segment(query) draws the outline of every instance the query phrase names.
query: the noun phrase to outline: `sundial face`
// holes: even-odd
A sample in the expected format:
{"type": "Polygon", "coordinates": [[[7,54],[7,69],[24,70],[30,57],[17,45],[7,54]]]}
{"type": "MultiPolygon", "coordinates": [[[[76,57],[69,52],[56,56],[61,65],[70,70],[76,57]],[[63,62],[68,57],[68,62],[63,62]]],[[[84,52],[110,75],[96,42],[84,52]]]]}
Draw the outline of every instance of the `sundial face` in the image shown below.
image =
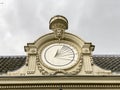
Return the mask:
{"type": "Polygon", "coordinates": [[[71,67],[75,64],[77,63],[78,57],[78,53],[77,49],[73,46],[65,43],[56,43],[49,45],[44,48],[41,53],[41,57],[43,62],[44,62],[46,66],[56,69],[65,69],[71,67]]]}

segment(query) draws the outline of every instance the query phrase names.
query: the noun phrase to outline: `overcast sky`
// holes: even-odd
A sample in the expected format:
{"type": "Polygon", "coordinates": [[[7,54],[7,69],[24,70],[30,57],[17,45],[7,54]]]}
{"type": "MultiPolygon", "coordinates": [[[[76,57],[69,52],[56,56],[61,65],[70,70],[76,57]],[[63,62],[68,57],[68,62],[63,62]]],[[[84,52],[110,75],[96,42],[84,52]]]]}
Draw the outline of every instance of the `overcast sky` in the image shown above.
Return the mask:
{"type": "Polygon", "coordinates": [[[67,31],[77,35],[87,42],[91,42],[96,46],[95,49],[94,54],[120,54],[120,4],[120,0],[0,0],[0,55],[25,55],[24,48],[25,45],[30,42],[32,43],[33,42],[38,38],[47,33],[51,32],[48,27],[50,18],[56,15],[62,15],[66,17],[68,19],[69,23],[69,28],[67,31]]]}

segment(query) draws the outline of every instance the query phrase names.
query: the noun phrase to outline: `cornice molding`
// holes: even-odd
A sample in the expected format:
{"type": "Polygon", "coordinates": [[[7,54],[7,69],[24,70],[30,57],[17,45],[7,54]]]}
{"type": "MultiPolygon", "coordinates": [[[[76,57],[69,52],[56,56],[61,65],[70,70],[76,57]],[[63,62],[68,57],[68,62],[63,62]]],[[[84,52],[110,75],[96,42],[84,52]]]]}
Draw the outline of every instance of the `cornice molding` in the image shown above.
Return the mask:
{"type": "Polygon", "coordinates": [[[105,88],[110,89],[120,89],[120,77],[118,76],[29,76],[25,77],[24,76],[20,77],[0,77],[0,89],[28,89],[34,88],[35,89],[45,89],[50,88],[55,89],[60,87],[65,88],[71,88],[75,89],[79,88],[98,89],[100,88],[107,89],[105,88]]]}

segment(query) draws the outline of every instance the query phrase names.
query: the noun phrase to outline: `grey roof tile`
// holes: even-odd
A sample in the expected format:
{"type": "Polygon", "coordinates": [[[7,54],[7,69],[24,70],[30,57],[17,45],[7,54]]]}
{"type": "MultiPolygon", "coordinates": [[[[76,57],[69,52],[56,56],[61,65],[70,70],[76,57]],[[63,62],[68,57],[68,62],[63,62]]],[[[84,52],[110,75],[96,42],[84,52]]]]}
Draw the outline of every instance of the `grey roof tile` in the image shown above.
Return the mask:
{"type": "Polygon", "coordinates": [[[9,71],[13,71],[18,69],[24,65],[26,60],[26,56],[0,56],[0,73],[7,73],[9,71]]]}
{"type": "Polygon", "coordinates": [[[103,69],[107,70],[111,70],[113,72],[120,72],[120,55],[93,55],[93,60],[94,64],[95,64],[103,69]]]}

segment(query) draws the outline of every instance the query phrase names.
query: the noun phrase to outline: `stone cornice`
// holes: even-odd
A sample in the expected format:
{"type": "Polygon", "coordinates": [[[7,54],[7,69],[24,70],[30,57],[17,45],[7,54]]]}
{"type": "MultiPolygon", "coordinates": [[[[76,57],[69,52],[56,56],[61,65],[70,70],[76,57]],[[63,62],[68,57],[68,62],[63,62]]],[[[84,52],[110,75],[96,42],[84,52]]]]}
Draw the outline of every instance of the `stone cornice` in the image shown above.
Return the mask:
{"type": "Polygon", "coordinates": [[[75,89],[80,88],[84,88],[95,89],[100,88],[107,89],[105,88],[110,89],[108,88],[120,89],[120,77],[118,76],[22,76],[18,77],[0,77],[0,89],[23,89],[21,88],[28,89],[32,88],[36,89],[40,89],[51,88],[55,89],[60,87],[65,88],[73,88],[75,89]]]}

